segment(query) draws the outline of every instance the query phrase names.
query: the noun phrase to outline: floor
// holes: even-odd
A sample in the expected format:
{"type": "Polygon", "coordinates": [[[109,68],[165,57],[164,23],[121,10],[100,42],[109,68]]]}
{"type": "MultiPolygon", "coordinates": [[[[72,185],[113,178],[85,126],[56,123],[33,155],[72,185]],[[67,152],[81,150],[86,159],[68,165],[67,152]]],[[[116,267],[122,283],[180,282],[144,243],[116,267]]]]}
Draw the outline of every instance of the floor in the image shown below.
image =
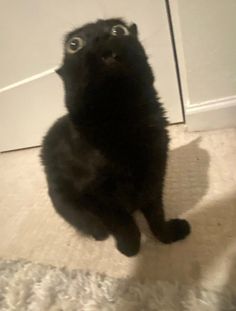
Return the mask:
{"type": "Polygon", "coordinates": [[[35,263],[51,264],[60,267],[74,268],[93,272],[98,272],[114,278],[129,278],[141,280],[161,280],[171,282],[179,281],[185,284],[193,284],[213,289],[218,289],[230,285],[236,285],[236,129],[229,129],[200,133],[188,133],[184,125],[170,126],[170,135],[172,139],[169,157],[168,173],[166,178],[165,199],[167,217],[183,217],[188,219],[192,226],[192,233],[186,240],[170,245],[164,245],[154,239],[141,215],[135,215],[142,228],[142,248],[140,254],[133,258],[128,258],[119,253],[115,248],[113,238],[103,242],[96,242],[79,234],[59,217],[54,211],[47,194],[47,188],[45,178],[39,157],[39,148],[4,153],[0,157],[0,259],[25,259],[35,263]]]}

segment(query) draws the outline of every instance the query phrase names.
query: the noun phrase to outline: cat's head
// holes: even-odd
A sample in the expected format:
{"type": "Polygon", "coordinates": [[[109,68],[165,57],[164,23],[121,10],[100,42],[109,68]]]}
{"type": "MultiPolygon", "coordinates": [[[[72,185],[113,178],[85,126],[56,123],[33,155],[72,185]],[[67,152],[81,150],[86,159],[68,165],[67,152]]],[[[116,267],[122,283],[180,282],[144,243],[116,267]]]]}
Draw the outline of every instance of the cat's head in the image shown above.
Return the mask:
{"type": "Polygon", "coordinates": [[[109,19],[107,20],[99,20],[94,23],[87,24],[80,28],[74,30],[66,35],[64,45],[64,56],[62,65],[57,71],[64,83],[65,89],[65,102],[71,116],[77,118],[87,114],[82,118],[87,119],[93,115],[101,115],[105,116],[107,112],[115,108],[119,108],[121,113],[121,106],[126,110],[127,105],[136,104],[135,98],[139,98],[143,88],[146,92],[148,86],[153,85],[154,78],[144,50],[138,38],[137,26],[134,24],[129,25],[121,19],[109,19]]]}
{"type": "Polygon", "coordinates": [[[147,68],[147,59],[143,48],[138,39],[138,33],[136,24],[129,25],[121,19],[110,19],[106,20],[99,20],[94,23],[90,23],[67,34],[65,38],[64,47],[64,57],[62,66],[57,71],[60,76],[65,80],[75,81],[79,82],[83,85],[91,81],[96,83],[96,79],[101,81],[103,78],[120,75],[127,75],[137,79],[143,77],[147,68]]]}

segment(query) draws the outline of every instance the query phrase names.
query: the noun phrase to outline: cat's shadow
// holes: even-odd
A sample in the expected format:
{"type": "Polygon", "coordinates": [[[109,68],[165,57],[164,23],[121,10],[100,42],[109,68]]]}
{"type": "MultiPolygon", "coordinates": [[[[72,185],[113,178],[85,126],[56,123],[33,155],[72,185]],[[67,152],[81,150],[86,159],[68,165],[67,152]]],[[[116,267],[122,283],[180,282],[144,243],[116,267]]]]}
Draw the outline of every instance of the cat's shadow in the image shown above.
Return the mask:
{"type": "MultiPolygon", "coordinates": [[[[213,201],[201,200],[207,194],[208,188],[208,171],[210,163],[210,157],[207,151],[200,147],[200,138],[189,143],[171,151],[170,150],[168,170],[166,179],[165,198],[165,208],[168,218],[182,217],[187,219],[190,223],[193,231],[187,239],[170,245],[165,245],[155,240],[141,214],[137,215],[137,219],[145,238],[143,242],[141,251],[137,258],[137,264],[133,271],[132,276],[127,282],[135,280],[162,281],[175,282],[188,284],[193,283],[197,286],[214,266],[219,258],[224,254],[226,248],[229,247],[236,237],[236,228],[232,219],[235,215],[236,197],[236,193],[232,193],[225,197],[218,197],[213,201]]],[[[124,310],[126,306],[121,306],[124,310]]]]}
{"type": "MultiPolygon", "coordinates": [[[[167,171],[166,174],[164,192],[164,205],[165,213],[167,218],[174,218],[181,217],[186,212],[194,208],[197,204],[207,192],[208,188],[208,176],[209,156],[207,151],[200,147],[201,138],[197,138],[189,143],[169,151],[167,171]]],[[[152,238],[153,237],[143,216],[139,212],[135,216],[137,221],[141,227],[142,231],[148,236],[152,238]]]]}
{"type": "Polygon", "coordinates": [[[172,217],[176,217],[193,208],[201,199],[206,193],[208,189],[208,178],[209,156],[207,151],[199,146],[202,139],[198,138],[187,144],[170,151],[166,177],[164,201],[166,213],[172,217]]]}

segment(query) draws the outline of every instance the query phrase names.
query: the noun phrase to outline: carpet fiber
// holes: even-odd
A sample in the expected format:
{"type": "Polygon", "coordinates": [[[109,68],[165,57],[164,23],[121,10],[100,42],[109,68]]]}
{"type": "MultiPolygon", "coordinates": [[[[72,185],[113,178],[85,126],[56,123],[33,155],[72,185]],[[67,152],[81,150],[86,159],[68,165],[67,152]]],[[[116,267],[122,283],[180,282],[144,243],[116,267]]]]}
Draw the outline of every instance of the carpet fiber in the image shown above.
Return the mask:
{"type": "MultiPolygon", "coordinates": [[[[112,237],[103,242],[97,242],[82,235],[68,225],[55,213],[47,194],[46,180],[40,163],[38,148],[0,154],[0,255],[3,274],[8,273],[8,267],[12,273],[22,265],[22,277],[4,293],[6,287],[2,283],[0,289],[3,304],[11,296],[10,289],[13,297],[18,289],[28,287],[26,273],[42,271],[47,275],[67,272],[64,280],[65,292],[70,291],[70,271],[75,270],[79,278],[85,275],[90,285],[98,289],[99,278],[104,274],[104,284],[111,282],[114,296],[120,283],[127,296],[121,297],[115,302],[108,301],[104,293],[98,290],[102,303],[106,308],[97,307],[97,300],[91,296],[91,307],[75,307],[75,310],[118,310],[130,300],[130,310],[179,310],[181,304],[185,303],[202,304],[185,310],[202,310],[227,311],[236,310],[236,299],[229,288],[236,288],[236,129],[230,129],[201,133],[188,133],[182,125],[170,126],[171,144],[165,190],[165,204],[168,217],[184,217],[191,223],[192,233],[186,240],[170,245],[163,245],[152,236],[143,217],[138,213],[136,217],[142,232],[142,245],[140,254],[133,258],[126,258],[115,249],[112,237]],[[162,309],[158,304],[167,302],[175,304],[162,309]],[[140,307],[132,309],[132,304],[138,303],[140,307]],[[134,290],[129,294],[130,281],[134,290]],[[231,304],[225,307],[224,299],[231,304]],[[59,270],[64,266],[67,270],[59,270]],[[146,303],[150,300],[151,305],[146,303]]],[[[52,301],[45,310],[74,310],[59,302],[58,288],[46,291],[45,301],[52,301]]],[[[71,289],[73,293],[67,295],[77,299],[76,303],[83,304],[84,298],[78,294],[71,289]]],[[[24,299],[26,306],[22,310],[43,310],[26,308],[28,302],[24,299]]],[[[7,306],[4,310],[21,310],[7,306]]],[[[38,285],[30,283],[29,287],[38,285]]]]}
{"type": "Polygon", "coordinates": [[[139,282],[125,279],[117,279],[97,274],[76,270],[61,269],[53,267],[21,261],[0,261],[0,284],[1,288],[0,305],[0,310],[35,311],[60,311],[64,310],[73,311],[83,310],[84,311],[138,311],[157,311],[200,311],[213,311],[217,310],[217,306],[221,305],[221,309],[226,311],[235,310],[236,288],[228,288],[222,292],[212,291],[202,288],[194,288],[177,283],[179,282],[172,283],[161,281],[148,282],[148,281],[139,282]]]}

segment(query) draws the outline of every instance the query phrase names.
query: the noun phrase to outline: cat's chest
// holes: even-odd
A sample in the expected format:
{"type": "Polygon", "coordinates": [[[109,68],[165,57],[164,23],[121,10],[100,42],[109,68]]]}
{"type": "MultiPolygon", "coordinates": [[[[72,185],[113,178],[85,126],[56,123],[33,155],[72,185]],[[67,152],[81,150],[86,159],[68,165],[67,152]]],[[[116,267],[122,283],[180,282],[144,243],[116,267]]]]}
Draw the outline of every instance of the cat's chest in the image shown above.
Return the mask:
{"type": "Polygon", "coordinates": [[[96,179],[98,175],[100,170],[105,166],[105,160],[101,153],[96,150],[89,150],[82,146],[75,148],[71,148],[71,146],[64,147],[57,154],[57,168],[59,173],[61,177],[65,181],[78,191],[82,190],[88,185],[96,179]]]}

